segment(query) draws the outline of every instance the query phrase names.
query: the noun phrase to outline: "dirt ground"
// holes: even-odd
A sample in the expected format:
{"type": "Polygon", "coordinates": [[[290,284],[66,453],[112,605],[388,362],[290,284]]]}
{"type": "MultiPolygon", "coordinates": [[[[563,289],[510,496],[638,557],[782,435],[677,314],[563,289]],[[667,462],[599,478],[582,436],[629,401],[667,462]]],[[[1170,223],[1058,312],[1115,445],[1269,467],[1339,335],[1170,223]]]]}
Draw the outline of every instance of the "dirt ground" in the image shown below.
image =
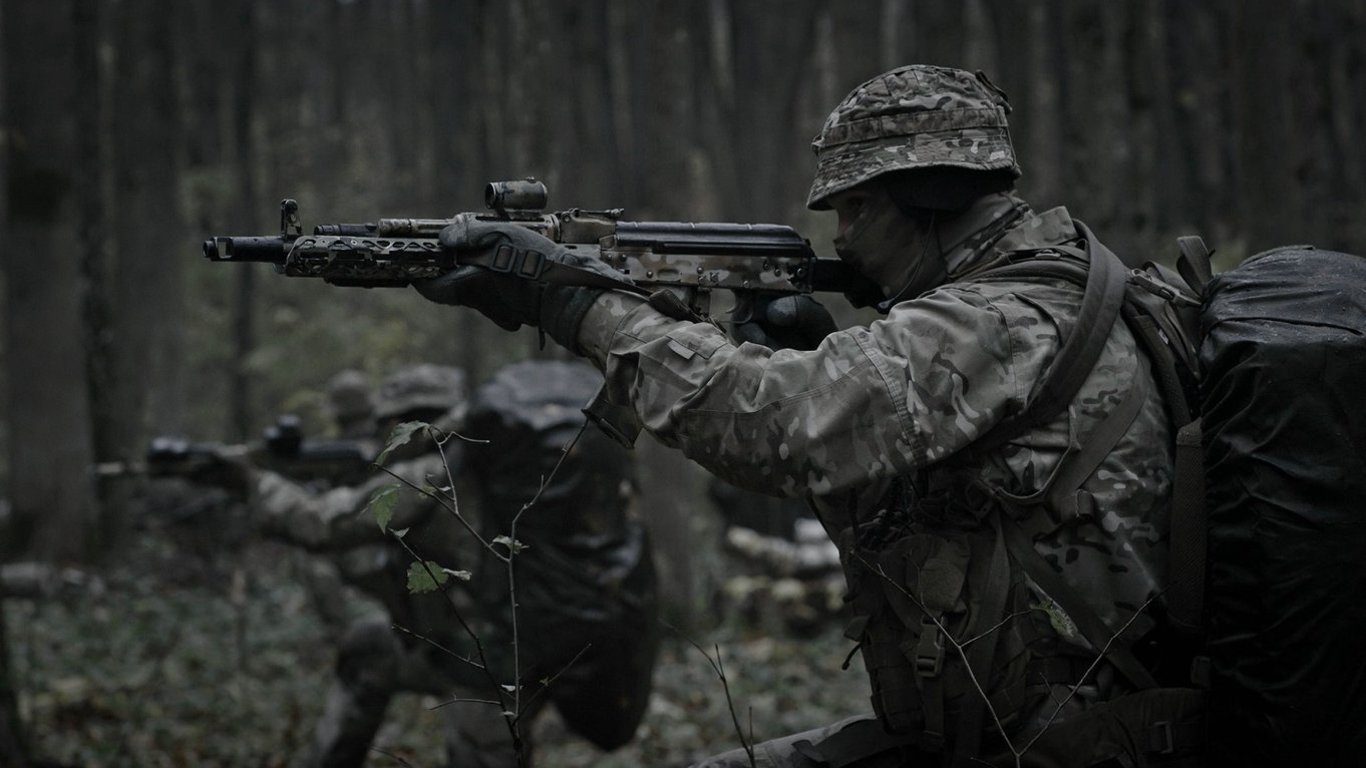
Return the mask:
{"type": "MultiPolygon", "coordinates": [[[[247,542],[228,556],[198,557],[154,531],[141,533],[119,565],[44,600],[6,600],[15,678],[36,757],[58,764],[74,766],[290,766],[308,741],[330,679],[333,654],[328,632],[299,577],[305,555],[271,543],[247,542]]],[[[760,740],[832,722],[867,707],[866,681],[857,659],[846,672],[839,669],[852,644],[840,637],[841,619],[835,615],[810,627],[800,635],[768,631],[733,617],[686,639],[675,634],[666,639],[655,675],[655,694],[633,743],[605,754],[568,732],[553,711],[544,713],[532,727],[538,767],[680,765],[741,745],[732,720],[732,709],[750,738],[760,740]],[[703,648],[713,661],[719,652],[730,689],[730,699],[703,648]]],[[[369,762],[371,766],[441,766],[439,714],[432,698],[409,695],[396,700],[369,762]]]]}

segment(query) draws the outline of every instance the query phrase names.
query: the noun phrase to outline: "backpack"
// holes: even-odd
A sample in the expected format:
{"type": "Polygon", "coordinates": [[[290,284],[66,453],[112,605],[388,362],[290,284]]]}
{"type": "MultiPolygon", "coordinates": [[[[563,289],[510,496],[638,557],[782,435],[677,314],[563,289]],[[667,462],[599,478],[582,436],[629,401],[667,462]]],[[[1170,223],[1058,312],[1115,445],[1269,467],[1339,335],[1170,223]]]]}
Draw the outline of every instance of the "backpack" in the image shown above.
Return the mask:
{"type": "MultiPolygon", "coordinates": [[[[1366,410],[1355,406],[1366,391],[1366,258],[1298,245],[1256,254],[1226,273],[1212,275],[1208,250],[1199,237],[1179,238],[1178,274],[1154,264],[1129,271],[1079,223],[1083,253],[1022,254],[1020,259],[976,278],[1056,277],[1086,286],[1079,320],[1032,403],[984,439],[1006,440],[1064,409],[1088,375],[1113,324],[1122,319],[1147,353],[1176,427],[1167,622],[1196,649],[1191,679],[1209,691],[1208,756],[1228,765],[1357,765],[1366,749],[1366,667],[1360,660],[1366,637],[1366,410]]],[[[1063,475],[1079,484],[1110,448],[1091,437],[1074,458],[1079,469],[1063,475]]],[[[1049,494],[1062,499],[1075,489],[1064,482],[1049,494]]],[[[1128,648],[1114,652],[1133,663],[1128,648]]],[[[1104,640],[1103,625],[1090,641],[1104,640]]]]}
{"type": "MultiPolygon", "coordinates": [[[[633,512],[634,468],[627,450],[599,430],[585,430],[581,409],[602,386],[602,374],[582,362],[531,360],[505,366],[474,392],[462,431],[465,436],[490,442],[466,449],[466,464],[477,481],[485,538],[508,534],[517,518],[516,539],[527,546],[516,559],[519,642],[522,672],[531,680],[552,680],[545,693],[569,729],[606,751],[630,742],[646,712],[660,639],[656,577],[650,539],[633,512]]],[[[502,567],[482,568],[475,578],[485,602],[501,613],[509,603],[507,571],[502,567]]],[[[493,656],[507,649],[486,648],[493,656]]]]}

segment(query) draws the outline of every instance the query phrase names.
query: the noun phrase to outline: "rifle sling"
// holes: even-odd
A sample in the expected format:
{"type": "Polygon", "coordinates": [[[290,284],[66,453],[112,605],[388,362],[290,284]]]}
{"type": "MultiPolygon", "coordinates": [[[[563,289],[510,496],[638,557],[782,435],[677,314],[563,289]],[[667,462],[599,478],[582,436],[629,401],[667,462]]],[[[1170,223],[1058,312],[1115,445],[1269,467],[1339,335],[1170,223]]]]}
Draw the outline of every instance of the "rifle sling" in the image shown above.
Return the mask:
{"type": "Polygon", "coordinates": [[[457,260],[461,266],[476,266],[515,277],[554,285],[628,291],[646,296],[650,292],[632,283],[626,276],[616,277],[550,259],[540,252],[520,249],[505,244],[498,247],[474,253],[462,253],[457,260]]]}

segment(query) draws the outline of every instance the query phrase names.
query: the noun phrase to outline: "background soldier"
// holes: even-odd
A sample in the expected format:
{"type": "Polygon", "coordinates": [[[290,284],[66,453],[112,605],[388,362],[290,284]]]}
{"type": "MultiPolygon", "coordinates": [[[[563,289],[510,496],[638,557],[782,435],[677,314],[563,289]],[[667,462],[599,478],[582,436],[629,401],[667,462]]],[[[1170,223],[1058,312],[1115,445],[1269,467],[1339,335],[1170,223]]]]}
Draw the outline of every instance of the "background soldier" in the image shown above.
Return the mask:
{"type": "Polygon", "coordinates": [[[356,369],[345,369],[334,375],[326,385],[327,407],[340,439],[371,440],[376,430],[375,422],[376,416],[373,389],[369,377],[356,369]]]}
{"type": "MultiPolygon", "coordinates": [[[[732,343],[716,326],[626,292],[542,284],[469,266],[416,286],[431,300],[476,308],[504,328],[533,324],[606,370],[608,403],[630,406],[646,429],[725,479],[753,490],[806,498],[841,549],[861,650],[872,686],[875,715],[756,746],[759,765],[861,765],[1013,763],[1026,744],[1025,765],[1145,764],[1160,751],[1168,765],[1192,760],[1199,746],[1201,695],[1182,689],[1161,689],[1145,664],[1166,656],[1157,676],[1185,674],[1162,633],[1172,455],[1169,418],[1147,362],[1123,321],[1098,340],[1096,366],[1048,377],[1066,338],[1078,328],[1082,288],[1063,278],[987,276],[1010,259],[1042,257],[1108,266],[1110,253],[1062,207],[1036,214],[1013,190],[1019,170],[1008,135],[1006,96],[983,75],[940,67],[909,65],[857,86],[833,111],[813,145],[819,162],[807,205],[838,213],[838,254],[882,288],[885,320],[825,335],[830,320],[814,322],[808,351],[732,343]]],[[[610,268],[515,225],[458,218],[441,236],[456,253],[511,248],[620,282],[610,268]]],[[[754,758],[737,750],[705,764],[749,766],[754,758]]],[[[821,319],[812,301],[785,315],[821,319]]]]}
{"type": "MultiPolygon", "coordinates": [[[[344,579],[379,601],[384,613],[354,622],[340,641],[336,679],[316,730],[310,765],[362,765],[393,694],[406,690],[450,698],[487,701],[520,670],[522,682],[519,734],[525,739],[535,714],[547,699],[556,703],[571,728],[605,749],[630,739],[648,696],[653,660],[653,570],[639,526],[626,516],[631,469],[622,453],[595,455],[596,445],[577,448],[528,512],[515,537],[528,548],[516,556],[519,639],[513,646],[505,566],[440,502],[409,487],[400,492],[388,530],[406,530],[402,542],[380,528],[366,508],[374,491],[394,481],[385,473],[357,486],[319,491],[268,472],[252,473],[253,504],[266,533],[312,550],[331,553],[344,579]],[[413,555],[446,568],[472,571],[473,582],[441,592],[413,594],[407,586],[413,555]],[[480,659],[461,618],[483,646],[490,669],[481,671],[468,661],[480,659]],[[609,716],[611,729],[593,720],[609,716]]],[[[503,390],[482,388],[473,405],[466,402],[463,373],[453,368],[423,364],[394,374],[380,386],[375,414],[381,439],[401,421],[426,421],[444,432],[460,431],[489,444],[446,440],[443,459],[429,433],[421,431],[389,455],[387,469],[417,487],[445,487],[452,476],[461,516],[487,541],[510,532],[501,526],[534,497],[540,480],[561,456],[567,413],[583,419],[567,402],[593,386],[593,369],[579,366],[577,379],[558,369],[519,368],[516,402],[503,401],[503,390]]],[[[517,747],[500,708],[478,702],[445,705],[449,765],[514,765],[517,747]]]]}

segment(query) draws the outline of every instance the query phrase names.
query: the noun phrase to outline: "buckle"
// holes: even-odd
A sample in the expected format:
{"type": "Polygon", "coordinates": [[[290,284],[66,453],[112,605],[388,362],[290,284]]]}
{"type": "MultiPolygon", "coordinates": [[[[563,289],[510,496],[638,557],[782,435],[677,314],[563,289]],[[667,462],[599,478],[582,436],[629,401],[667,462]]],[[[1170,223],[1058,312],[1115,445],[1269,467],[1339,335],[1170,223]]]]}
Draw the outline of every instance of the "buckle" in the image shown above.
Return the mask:
{"type": "Polygon", "coordinates": [[[1169,755],[1175,753],[1175,742],[1173,736],[1172,725],[1170,721],[1157,721],[1152,725],[1150,735],[1150,752],[1162,755],[1169,755]]]}
{"type": "Polygon", "coordinates": [[[543,270],[543,266],[545,262],[545,255],[536,251],[527,251],[522,253],[522,257],[517,267],[518,275],[526,279],[537,279],[543,270]]]}
{"type": "Polygon", "coordinates": [[[944,648],[939,627],[928,617],[921,617],[921,631],[915,647],[914,664],[915,671],[918,676],[928,678],[937,677],[942,671],[944,656],[944,648]]]}
{"type": "Polygon", "coordinates": [[[492,262],[489,267],[493,271],[505,273],[511,271],[515,262],[516,250],[510,245],[505,243],[500,245],[496,248],[492,262]]]}

